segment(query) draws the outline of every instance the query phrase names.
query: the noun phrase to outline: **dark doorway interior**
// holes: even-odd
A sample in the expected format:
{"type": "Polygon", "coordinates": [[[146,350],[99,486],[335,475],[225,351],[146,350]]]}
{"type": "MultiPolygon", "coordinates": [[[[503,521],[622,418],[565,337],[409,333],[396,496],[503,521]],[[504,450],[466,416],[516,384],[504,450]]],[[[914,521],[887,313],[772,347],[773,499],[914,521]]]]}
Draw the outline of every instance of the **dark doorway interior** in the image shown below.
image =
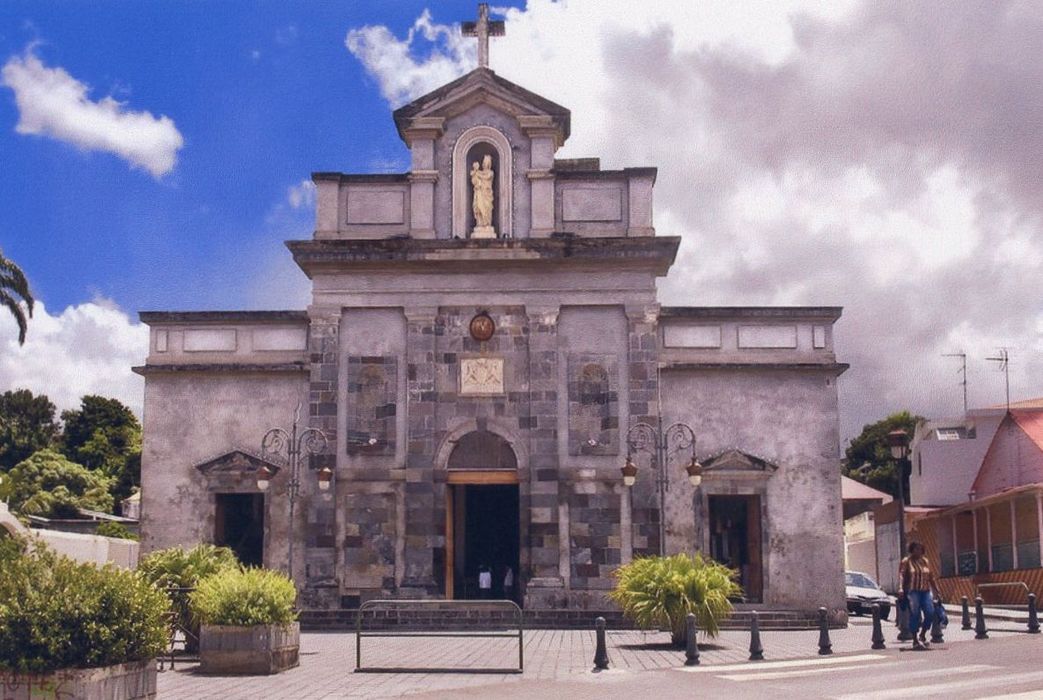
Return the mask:
{"type": "Polygon", "coordinates": [[[263,566],[264,514],[264,496],[260,494],[216,494],[215,499],[215,544],[229,547],[235,552],[241,563],[251,566],[263,566]]]}
{"type": "Polygon", "coordinates": [[[760,497],[750,496],[709,496],[710,528],[710,549],[712,558],[740,572],[739,581],[743,588],[746,600],[761,603],[763,594],[760,497]]]}
{"type": "Polygon", "coordinates": [[[483,596],[479,586],[480,569],[484,566],[491,570],[492,582],[491,598],[518,600],[519,552],[519,490],[517,484],[483,485],[460,484],[450,487],[455,489],[454,498],[454,599],[478,599],[483,596]],[[504,587],[508,569],[512,571],[513,585],[510,589],[504,587]]]}

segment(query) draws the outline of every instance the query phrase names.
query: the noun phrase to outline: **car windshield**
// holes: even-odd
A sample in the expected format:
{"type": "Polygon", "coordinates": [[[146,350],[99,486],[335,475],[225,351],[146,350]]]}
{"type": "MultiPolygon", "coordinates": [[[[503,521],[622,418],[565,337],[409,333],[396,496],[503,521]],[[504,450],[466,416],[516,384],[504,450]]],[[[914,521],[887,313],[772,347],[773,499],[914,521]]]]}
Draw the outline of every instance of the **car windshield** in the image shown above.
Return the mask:
{"type": "Polygon", "coordinates": [[[856,572],[845,572],[845,585],[866,588],[877,589],[878,585],[866,575],[856,572]]]}

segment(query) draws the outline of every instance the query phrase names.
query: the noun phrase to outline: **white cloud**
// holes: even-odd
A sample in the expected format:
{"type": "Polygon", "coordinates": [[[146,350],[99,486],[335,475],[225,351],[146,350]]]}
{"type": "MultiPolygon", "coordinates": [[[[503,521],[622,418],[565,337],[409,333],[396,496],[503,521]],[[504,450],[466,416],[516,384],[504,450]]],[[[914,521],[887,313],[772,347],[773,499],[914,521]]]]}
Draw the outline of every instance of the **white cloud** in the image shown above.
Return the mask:
{"type": "MultiPolygon", "coordinates": [[[[1038,130],[1038,105],[1043,103],[1043,64],[1023,59],[1043,51],[1043,19],[1029,3],[957,4],[942,2],[633,2],[629,0],[529,0],[525,8],[506,11],[507,35],[492,41],[491,65],[499,74],[572,110],[572,136],[558,157],[600,156],[605,167],[657,165],[656,224],[659,233],[685,237],[678,263],[661,286],[663,301],[672,304],[838,304],[847,307],[837,330],[839,359],[853,365],[841,381],[842,434],[846,438],[887,412],[905,408],[928,415],[955,414],[962,406],[953,361],[940,355],[961,348],[968,352],[971,404],[996,404],[1003,400],[1003,378],[983,359],[1001,345],[1012,348],[1011,383],[1015,398],[1043,395],[1043,324],[1038,287],[1043,274],[1043,131],[1038,130]]],[[[426,10],[403,40],[380,26],[349,31],[347,47],[363,63],[393,107],[451,80],[474,66],[473,40],[461,38],[452,24],[437,25],[426,10]]]]}
{"type": "Polygon", "coordinates": [[[304,179],[297,184],[289,187],[287,191],[287,202],[291,208],[295,210],[303,208],[313,209],[315,202],[315,184],[309,179],[304,179]]]}
{"type": "Polygon", "coordinates": [[[105,299],[68,307],[55,316],[38,299],[24,346],[18,346],[16,326],[9,314],[0,314],[0,391],[25,388],[48,396],[60,411],[78,406],[81,397],[86,394],[97,394],[118,399],[130,407],[140,418],[143,399],[143,378],[131,372],[130,367],[143,364],[147,353],[149,333],[145,324],[133,322],[123,311],[105,299]]]}
{"type": "Polygon", "coordinates": [[[185,142],[172,119],[166,116],[154,117],[150,112],[128,110],[126,105],[109,96],[96,101],[90,100],[88,86],[74,78],[62,68],[45,66],[30,48],[24,55],[11,57],[0,72],[2,83],[13,90],[19,112],[18,133],[45,136],[74,145],[85,150],[109,152],[121,157],[132,165],[146,170],[157,178],[169,173],[175,166],[177,154],[185,142]]]}

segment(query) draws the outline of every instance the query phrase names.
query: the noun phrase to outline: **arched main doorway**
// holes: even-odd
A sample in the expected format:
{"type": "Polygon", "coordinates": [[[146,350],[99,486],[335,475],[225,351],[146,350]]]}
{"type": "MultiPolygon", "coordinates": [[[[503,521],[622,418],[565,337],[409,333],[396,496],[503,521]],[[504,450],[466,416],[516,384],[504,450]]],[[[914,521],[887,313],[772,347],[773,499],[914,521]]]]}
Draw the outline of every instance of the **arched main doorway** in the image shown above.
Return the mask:
{"type": "Polygon", "coordinates": [[[520,527],[518,467],[516,455],[507,440],[492,431],[478,430],[462,436],[456,443],[447,460],[446,597],[456,599],[478,599],[484,597],[519,600],[520,527]],[[491,578],[491,591],[480,588],[480,575],[483,569],[489,570],[491,578]],[[514,583],[509,587],[504,584],[509,578],[514,583]]]}

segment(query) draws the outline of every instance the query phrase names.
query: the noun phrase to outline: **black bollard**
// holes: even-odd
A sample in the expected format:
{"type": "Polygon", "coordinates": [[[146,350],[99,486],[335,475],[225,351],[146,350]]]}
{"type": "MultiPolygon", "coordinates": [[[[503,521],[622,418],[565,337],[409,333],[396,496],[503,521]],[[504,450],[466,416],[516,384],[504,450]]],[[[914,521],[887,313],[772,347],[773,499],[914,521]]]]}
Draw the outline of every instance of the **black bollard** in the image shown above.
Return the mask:
{"type": "Polygon", "coordinates": [[[595,622],[596,630],[596,648],[594,660],[594,672],[604,670],[609,669],[609,660],[607,652],[605,627],[606,623],[605,618],[601,617],[597,617],[595,622]]]}
{"type": "Polygon", "coordinates": [[[685,666],[695,666],[700,664],[699,653],[697,641],[697,631],[696,618],[694,613],[689,613],[686,618],[686,637],[685,666]]]}
{"type": "Polygon", "coordinates": [[[940,607],[942,604],[938,598],[934,598],[934,604],[935,608],[933,618],[931,625],[931,643],[944,643],[944,638],[941,623],[941,611],[940,607]]]}
{"type": "Polygon", "coordinates": [[[962,624],[961,626],[963,630],[968,630],[972,629],[969,607],[968,596],[961,596],[962,616],[962,624]]]}
{"type": "Polygon", "coordinates": [[[875,650],[886,649],[885,639],[882,631],[880,615],[880,605],[875,603],[872,605],[872,635],[871,639],[872,643],[871,648],[875,650]]]}
{"type": "Polygon", "coordinates": [[[1028,595],[1028,632],[1031,634],[1040,634],[1040,626],[1038,618],[1037,605],[1037,598],[1034,592],[1028,595]]]}
{"type": "Polygon", "coordinates": [[[819,645],[818,655],[829,655],[833,653],[829,633],[827,611],[825,607],[820,607],[818,611],[820,636],[819,637],[819,645]]]}
{"type": "Polygon", "coordinates": [[[751,636],[749,650],[750,652],[749,661],[758,661],[764,659],[763,648],[761,642],[759,628],[759,615],[757,611],[752,611],[751,616],[751,636]]]}
{"type": "Polygon", "coordinates": [[[975,599],[975,639],[981,640],[988,639],[988,635],[984,617],[983,606],[983,600],[979,595],[975,599]]]}
{"type": "Polygon", "coordinates": [[[904,606],[900,603],[904,601],[899,601],[896,616],[899,629],[899,633],[897,637],[897,641],[907,641],[914,638],[909,629],[910,617],[910,612],[907,599],[904,606]]]}

